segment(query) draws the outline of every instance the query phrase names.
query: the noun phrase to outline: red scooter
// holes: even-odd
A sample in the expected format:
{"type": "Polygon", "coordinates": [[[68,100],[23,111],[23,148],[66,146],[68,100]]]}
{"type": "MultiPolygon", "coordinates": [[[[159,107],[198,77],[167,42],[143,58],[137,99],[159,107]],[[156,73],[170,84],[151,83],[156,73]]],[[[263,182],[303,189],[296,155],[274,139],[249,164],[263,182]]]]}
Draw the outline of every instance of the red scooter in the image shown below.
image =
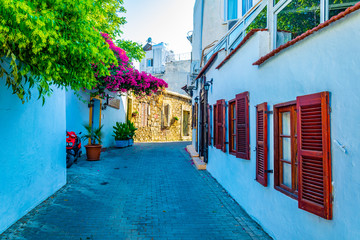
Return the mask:
{"type": "MultiPolygon", "coordinates": [[[[82,154],[81,145],[81,139],[77,136],[75,132],[71,131],[71,132],[66,131],[66,137],[67,135],[66,142],[66,154],[67,152],[66,159],[66,167],[68,168],[72,166],[72,164],[78,161],[78,158],[80,158],[82,154]]],[[[82,133],[80,132],[78,135],[79,135],[82,133]]]]}

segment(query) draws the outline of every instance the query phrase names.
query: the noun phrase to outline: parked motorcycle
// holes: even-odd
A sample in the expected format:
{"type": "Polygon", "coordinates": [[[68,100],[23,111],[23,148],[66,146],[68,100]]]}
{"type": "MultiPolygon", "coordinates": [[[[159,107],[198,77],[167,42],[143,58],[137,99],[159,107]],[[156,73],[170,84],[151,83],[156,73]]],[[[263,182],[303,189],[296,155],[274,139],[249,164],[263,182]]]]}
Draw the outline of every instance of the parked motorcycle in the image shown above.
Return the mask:
{"type": "Polygon", "coordinates": [[[67,168],[71,167],[73,163],[77,162],[79,158],[80,158],[82,154],[81,145],[81,140],[79,136],[78,138],[78,135],[81,135],[81,131],[77,136],[76,133],[72,131],[70,132],[66,131],[66,137],[67,135],[66,142],[66,154],[67,152],[66,161],[66,166],[67,168]]]}

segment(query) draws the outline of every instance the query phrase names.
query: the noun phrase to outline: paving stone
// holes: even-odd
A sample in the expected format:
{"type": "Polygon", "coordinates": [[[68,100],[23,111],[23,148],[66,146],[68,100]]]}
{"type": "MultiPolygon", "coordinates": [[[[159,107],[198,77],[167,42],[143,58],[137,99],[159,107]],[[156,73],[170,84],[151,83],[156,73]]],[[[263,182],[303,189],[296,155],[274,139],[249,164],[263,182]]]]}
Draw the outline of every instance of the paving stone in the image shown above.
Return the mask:
{"type": "Polygon", "coordinates": [[[68,170],[68,184],[20,220],[1,235],[0,239],[35,240],[52,239],[102,240],[113,239],[180,239],[186,240],[209,239],[271,239],[268,235],[256,224],[207,171],[197,171],[185,149],[189,143],[149,143],[145,144],[136,144],[132,147],[121,149],[110,149],[102,154],[102,160],[97,162],[80,161],[68,170]]]}

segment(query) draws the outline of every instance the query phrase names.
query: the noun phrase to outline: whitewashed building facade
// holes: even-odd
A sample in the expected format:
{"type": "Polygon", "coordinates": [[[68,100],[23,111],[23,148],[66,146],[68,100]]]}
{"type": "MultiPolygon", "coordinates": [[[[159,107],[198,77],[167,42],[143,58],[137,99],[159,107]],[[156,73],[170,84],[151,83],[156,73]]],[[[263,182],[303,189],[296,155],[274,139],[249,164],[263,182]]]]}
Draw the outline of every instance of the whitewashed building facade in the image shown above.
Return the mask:
{"type": "Polygon", "coordinates": [[[360,102],[359,94],[360,86],[360,59],[358,55],[360,48],[360,3],[347,1],[298,1],[292,0],[243,2],[230,0],[220,1],[197,0],[194,9],[194,20],[192,77],[188,83],[188,90],[193,92],[193,103],[197,120],[193,127],[193,144],[207,164],[207,169],[245,210],[254,219],[275,239],[356,239],[360,237],[360,221],[356,214],[360,211],[360,194],[358,190],[360,179],[357,169],[360,150],[359,114],[354,109],[360,102]],[[214,28],[225,28],[225,33],[204,27],[206,21],[212,21],[214,28]],[[203,44],[205,35],[208,42],[216,42],[209,48],[203,44]],[[210,3],[219,8],[206,12],[210,3]]]}

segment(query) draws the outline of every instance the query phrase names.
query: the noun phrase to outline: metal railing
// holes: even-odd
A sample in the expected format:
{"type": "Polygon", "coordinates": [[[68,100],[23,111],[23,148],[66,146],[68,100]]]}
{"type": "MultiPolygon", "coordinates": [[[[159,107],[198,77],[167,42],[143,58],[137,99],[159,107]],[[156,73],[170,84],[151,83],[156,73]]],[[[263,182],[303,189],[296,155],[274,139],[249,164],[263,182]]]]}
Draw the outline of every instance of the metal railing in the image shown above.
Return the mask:
{"type": "Polygon", "coordinates": [[[256,4],[240,19],[238,21],[227,33],[218,43],[218,44],[213,47],[210,52],[205,55],[204,60],[204,65],[211,57],[211,56],[224,47],[226,51],[230,50],[231,51],[238,45],[245,36],[246,35],[245,31],[247,28],[266,6],[267,5],[267,1],[265,0],[261,0],[256,4]]]}
{"type": "Polygon", "coordinates": [[[173,54],[170,53],[170,54],[166,56],[165,61],[166,62],[172,62],[177,61],[190,60],[191,58],[191,54],[189,51],[189,53],[173,54]]]}

